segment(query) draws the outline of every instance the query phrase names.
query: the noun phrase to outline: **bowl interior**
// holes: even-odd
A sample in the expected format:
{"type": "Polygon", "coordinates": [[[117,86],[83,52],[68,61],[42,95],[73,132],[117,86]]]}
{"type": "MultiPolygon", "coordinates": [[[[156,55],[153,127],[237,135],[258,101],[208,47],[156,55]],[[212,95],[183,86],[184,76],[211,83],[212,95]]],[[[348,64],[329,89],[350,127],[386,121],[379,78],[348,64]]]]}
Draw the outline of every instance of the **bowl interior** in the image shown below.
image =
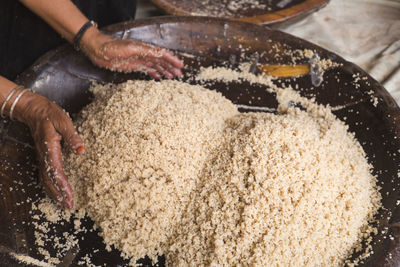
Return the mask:
{"type": "MultiPolygon", "coordinates": [[[[278,31],[274,31],[256,25],[219,19],[187,17],[166,17],[119,24],[109,27],[105,30],[115,36],[144,41],[173,50],[182,57],[186,64],[184,80],[194,84],[198,83],[191,77],[199,71],[200,67],[215,66],[223,66],[235,69],[243,62],[254,62],[256,56],[258,64],[293,64],[293,51],[308,49],[312,50],[322,59],[329,59],[341,65],[328,70],[323,75],[323,82],[318,86],[313,85],[312,76],[306,75],[301,77],[276,79],[277,84],[291,85],[304,96],[315,97],[317,102],[337,108],[334,112],[336,116],[347,123],[350,131],[354,133],[365,151],[379,181],[384,207],[377,216],[379,223],[379,234],[374,237],[373,245],[374,254],[364,262],[365,266],[380,266],[398,260],[399,256],[396,249],[399,245],[398,223],[400,220],[397,202],[400,190],[400,182],[398,178],[400,141],[397,137],[399,132],[399,108],[386,90],[361,69],[336,55],[308,42],[278,31]],[[395,236],[394,240],[384,237],[388,234],[395,236]],[[374,106],[373,98],[378,100],[378,104],[374,106]]],[[[37,184],[38,171],[33,143],[28,130],[24,125],[15,122],[3,121],[0,125],[1,142],[0,153],[0,236],[0,260],[11,266],[20,266],[17,262],[7,255],[7,250],[26,254],[42,260],[35,242],[34,231],[30,223],[36,211],[32,211],[31,202],[43,197],[43,192],[37,184]]],[[[45,55],[19,78],[19,82],[52,99],[72,114],[76,113],[92,100],[92,96],[88,89],[93,81],[118,83],[131,79],[149,79],[146,75],[135,73],[115,73],[96,67],[83,55],[74,51],[70,46],[63,46],[45,55]]],[[[218,91],[238,105],[261,107],[276,109],[277,105],[274,95],[267,93],[264,86],[242,82],[215,82],[205,86],[218,91]]],[[[118,250],[107,252],[101,238],[95,232],[79,233],[85,238],[79,242],[79,250],[70,250],[62,262],[66,264],[76,264],[79,258],[91,253],[92,263],[97,265],[118,266],[128,263],[120,257],[118,250]],[[94,249],[101,251],[93,254],[94,249]]],[[[53,228],[55,237],[66,231],[73,231],[73,225],[67,223],[53,228]]],[[[308,64],[308,59],[298,59],[296,64],[308,64]]],[[[84,224],[89,227],[94,223],[87,217],[84,224]]],[[[54,246],[48,246],[49,252],[54,251],[54,246]]]]}

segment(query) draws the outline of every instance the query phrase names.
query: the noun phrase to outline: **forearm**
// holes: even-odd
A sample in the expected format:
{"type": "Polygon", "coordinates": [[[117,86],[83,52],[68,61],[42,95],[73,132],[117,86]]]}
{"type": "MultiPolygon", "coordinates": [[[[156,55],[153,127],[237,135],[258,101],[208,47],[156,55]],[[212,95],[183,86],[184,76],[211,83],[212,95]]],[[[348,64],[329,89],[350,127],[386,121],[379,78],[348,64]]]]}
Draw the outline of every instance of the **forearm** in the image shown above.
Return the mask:
{"type": "Polygon", "coordinates": [[[82,26],[88,20],[73,3],[69,0],[20,0],[22,3],[48,23],[52,27],[62,36],[71,43],[75,35],[79,30],[82,26]]]}
{"type": "Polygon", "coordinates": [[[30,128],[31,134],[34,140],[39,159],[39,163],[40,169],[39,174],[42,182],[47,192],[53,198],[57,201],[58,205],[68,208],[73,208],[73,196],[72,189],[62,169],[62,152],[60,144],[61,138],[76,154],[83,154],[85,149],[82,140],[77,133],[69,116],[58,105],[44,97],[31,92],[23,87],[16,87],[16,84],[0,76],[0,103],[5,115],[15,119],[25,124],[30,128]],[[16,88],[15,92],[12,88],[16,88]]]}
{"type": "Polygon", "coordinates": [[[20,86],[13,82],[1,76],[0,77],[0,105],[3,113],[0,115],[7,116],[11,116],[11,108],[14,104],[13,113],[13,118],[21,122],[24,122],[24,118],[21,115],[21,108],[29,102],[28,98],[26,96],[34,94],[30,92],[23,92],[25,88],[22,86],[20,86]],[[24,97],[18,97],[19,93],[24,93],[24,97]],[[17,89],[13,92],[12,92],[15,87],[17,89]]]}
{"type": "Polygon", "coordinates": [[[1,76],[0,77],[0,107],[4,101],[13,88],[15,88],[17,85],[13,82],[1,76]]]}
{"type": "MultiPolygon", "coordinates": [[[[95,27],[89,27],[83,34],[82,38],[77,40],[80,44],[76,44],[96,65],[114,70],[130,72],[137,70],[145,72],[155,78],[159,79],[163,75],[168,78],[181,75],[182,62],[170,52],[160,48],[156,48],[140,42],[117,38],[104,34],[95,27]]],[[[88,20],[70,0],[19,0],[32,11],[37,14],[72,44],[76,35],[82,27],[88,20]]]]}

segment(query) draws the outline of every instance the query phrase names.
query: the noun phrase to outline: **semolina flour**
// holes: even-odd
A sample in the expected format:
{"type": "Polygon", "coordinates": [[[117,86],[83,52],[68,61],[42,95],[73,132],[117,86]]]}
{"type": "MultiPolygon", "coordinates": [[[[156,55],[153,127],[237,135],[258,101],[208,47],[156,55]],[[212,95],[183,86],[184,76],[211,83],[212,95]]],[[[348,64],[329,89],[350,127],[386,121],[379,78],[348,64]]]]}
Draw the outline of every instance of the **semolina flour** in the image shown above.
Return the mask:
{"type": "Polygon", "coordinates": [[[65,171],[74,189],[74,197],[77,208],[83,208],[101,229],[105,244],[118,248],[135,266],[136,260],[147,255],[154,260],[161,254],[165,254],[167,266],[340,266],[359,244],[364,235],[369,235],[374,229],[368,225],[380,206],[380,194],[363,150],[346,125],[335,117],[329,108],[301,98],[295,92],[272,87],[281,105],[278,114],[266,113],[239,113],[235,105],[215,91],[177,81],[130,81],[117,85],[98,85],[93,88],[95,100],[84,109],[75,123],[79,133],[85,141],[86,155],[67,154],[64,160],[65,171]],[[285,97],[293,97],[304,105],[305,111],[286,104],[285,97]]]}

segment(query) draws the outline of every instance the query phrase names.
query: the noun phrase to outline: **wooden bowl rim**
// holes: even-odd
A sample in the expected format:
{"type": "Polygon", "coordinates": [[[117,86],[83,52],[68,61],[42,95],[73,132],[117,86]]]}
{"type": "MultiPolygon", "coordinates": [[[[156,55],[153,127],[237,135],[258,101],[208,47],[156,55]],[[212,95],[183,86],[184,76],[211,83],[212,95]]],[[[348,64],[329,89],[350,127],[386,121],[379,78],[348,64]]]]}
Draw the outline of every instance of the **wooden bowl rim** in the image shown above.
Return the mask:
{"type": "MultiPolygon", "coordinates": [[[[224,17],[230,19],[264,25],[268,25],[276,23],[285,21],[303,14],[308,13],[321,8],[327,5],[330,0],[306,0],[299,4],[280,10],[268,13],[261,15],[250,17],[224,17]]],[[[173,15],[188,16],[192,15],[190,11],[172,5],[170,0],[151,0],[154,4],[167,13],[173,15]]]]}
{"type": "MultiPolygon", "coordinates": [[[[188,17],[170,17],[154,18],[126,22],[109,26],[103,29],[111,34],[113,33],[122,38],[127,38],[131,28],[153,25],[172,24],[178,23],[186,24],[199,23],[211,25],[221,23],[226,23],[233,26],[238,25],[244,26],[248,29],[254,28],[258,28],[265,33],[273,33],[274,38],[280,37],[284,37],[297,43],[307,44],[311,45],[319,50],[329,52],[327,50],[298,37],[293,36],[289,34],[252,24],[220,18],[188,17]]],[[[397,266],[400,261],[400,205],[393,208],[393,214],[390,223],[388,226],[389,231],[393,232],[394,240],[384,248],[378,258],[374,259],[375,266],[397,266]]],[[[375,89],[378,94],[385,102],[387,109],[385,112],[391,115],[388,120],[392,121],[397,133],[400,133],[400,109],[386,89],[369,75],[351,62],[346,61],[338,55],[337,60],[345,65],[344,67],[351,67],[350,71],[359,72],[367,76],[370,83],[370,87],[375,89]]],[[[48,62],[54,57],[62,55],[73,55],[76,53],[70,45],[65,45],[49,52],[37,61],[19,77],[18,81],[22,84],[29,86],[37,79],[36,74],[40,73],[43,69],[48,67],[48,62]]],[[[0,134],[7,129],[0,127],[0,134]]],[[[2,262],[2,256],[0,250],[0,262],[2,262]]],[[[1,230],[0,235],[4,236],[1,230]]]]}

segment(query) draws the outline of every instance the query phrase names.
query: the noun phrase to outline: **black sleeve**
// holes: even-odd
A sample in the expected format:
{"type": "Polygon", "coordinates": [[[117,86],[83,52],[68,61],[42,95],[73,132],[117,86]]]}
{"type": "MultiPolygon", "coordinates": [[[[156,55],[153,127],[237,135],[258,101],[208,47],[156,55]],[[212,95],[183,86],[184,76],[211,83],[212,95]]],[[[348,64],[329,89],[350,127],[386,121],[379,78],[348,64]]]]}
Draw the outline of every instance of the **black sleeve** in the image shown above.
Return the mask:
{"type": "MultiPolygon", "coordinates": [[[[9,79],[13,79],[20,73],[34,63],[42,54],[66,42],[57,33],[40,18],[34,14],[17,0],[0,0],[0,75],[4,76],[9,79]]],[[[82,12],[91,20],[98,22],[100,28],[112,24],[133,19],[136,11],[136,0],[76,0],[73,1],[82,12]]]]}

